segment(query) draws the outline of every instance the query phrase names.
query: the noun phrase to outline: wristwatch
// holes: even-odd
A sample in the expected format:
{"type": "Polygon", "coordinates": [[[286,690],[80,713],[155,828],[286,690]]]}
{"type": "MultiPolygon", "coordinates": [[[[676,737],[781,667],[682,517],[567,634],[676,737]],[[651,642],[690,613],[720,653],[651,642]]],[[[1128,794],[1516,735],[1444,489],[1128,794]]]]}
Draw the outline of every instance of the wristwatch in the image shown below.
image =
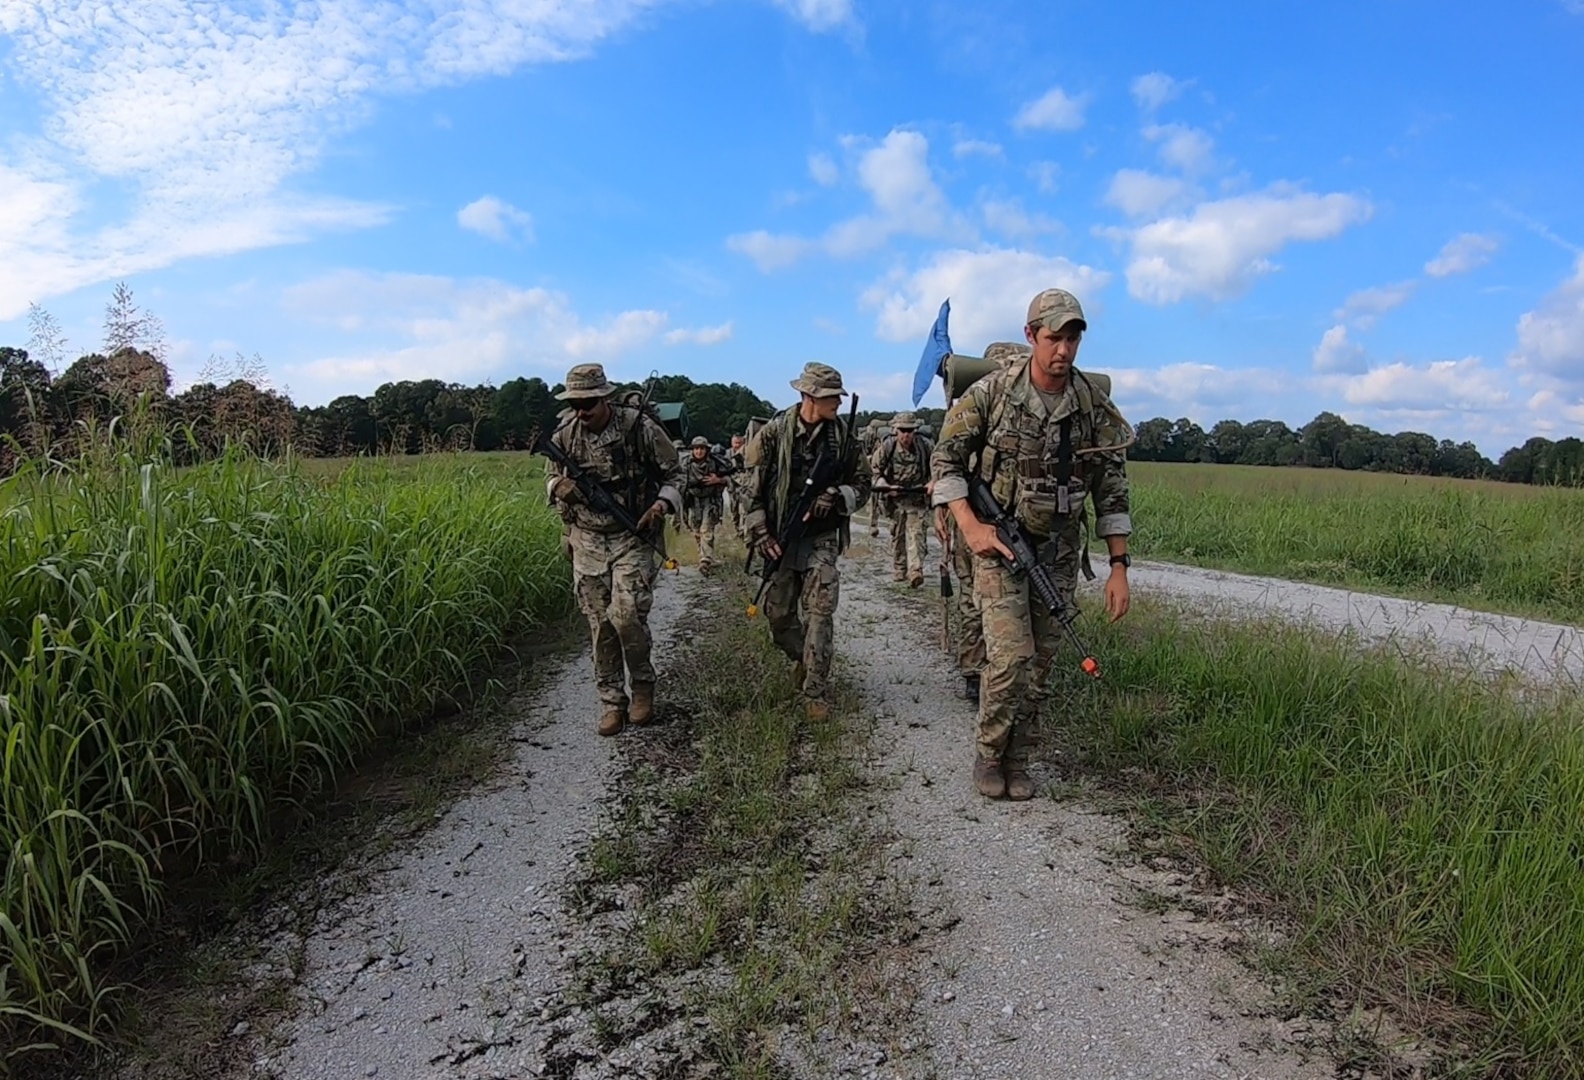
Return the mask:
{"type": "Polygon", "coordinates": [[[1119,564],[1125,568],[1130,567],[1131,563],[1130,556],[1126,553],[1118,555],[1112,555],[1109,560],[1110,565],[1114,566],[1119,564]]]}

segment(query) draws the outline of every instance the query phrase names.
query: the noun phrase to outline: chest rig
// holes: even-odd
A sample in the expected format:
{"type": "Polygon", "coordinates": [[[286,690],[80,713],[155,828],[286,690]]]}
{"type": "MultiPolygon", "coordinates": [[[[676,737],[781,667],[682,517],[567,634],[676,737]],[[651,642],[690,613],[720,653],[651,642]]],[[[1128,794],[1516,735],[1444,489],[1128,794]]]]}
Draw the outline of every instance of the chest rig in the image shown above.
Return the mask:
{"type": "Polygon", "coordinates": [[[635,410],[613,405],[615,414],[609,426],[599,433],[590,432],[578,421],[577,439],[589,448],[591,460],[588,464],[602,487],[636,517],[644,512],[659,497],[659,464],[644,450],[641,429],[643,416],[635,410]]]}
{"type": "Polygon", "coordinates": [[[1063,413],[1052,422],[1045,402],[1031,386],[1026,395],[997,394],[990,416],[981,472],[1003,505],[1011,507],[1023,527],[1034,537],[1048,538],[1059,532],[1073,514],[1082,512],[1086,483],[1085,471],[1078,462],[1081,454],[1077,448],[1093,442],[1092,394],[1086,393],[1076,370],[1070,388],[1056,402],[1055,408],[1063,413]]]}

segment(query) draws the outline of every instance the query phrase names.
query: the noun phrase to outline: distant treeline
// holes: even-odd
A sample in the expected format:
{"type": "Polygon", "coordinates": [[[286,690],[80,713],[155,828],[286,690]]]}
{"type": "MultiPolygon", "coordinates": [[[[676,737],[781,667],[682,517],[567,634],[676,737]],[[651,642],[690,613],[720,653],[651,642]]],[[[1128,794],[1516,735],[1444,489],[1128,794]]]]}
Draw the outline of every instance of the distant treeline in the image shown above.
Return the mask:
{"type": "MultiPolygon", "coordinates": [[[[385,383],[370,396],[344,395],[322,406],[296,406],[286,394],[271,388],[261,359],[211,357],[197,383],[172,396],[160,322],[134,305],[130,289],[121,283],[106,308],[103,347],[64,366],[64,340],[51,316],[35,305],[30,311],[30,349],[0,347],[0,466],[8,471],[17,452],[68,454],[92,426],[104,427],[142,407],[179,434],[174,452],[192,461],[217,454],[228,440],[243,441],[266,455],[293,446],[300,453],[315,456],[421,452],[446,449],[527,449],[536,430],[553,428],[561,405],[553,396],[563,388],[537,377],[515,378],[498,385],[465,386],[436,379],[385,383]]],[[[1324,411],[1299,429],[1277,420],[1221,420],[1208,431],[1188,419],[1153,418],[1139,423],[1131,460],[1332,468],[1584,487],[1584,441],[1534,437],[1491,462],[1470,442],[1457,443],[1418,432],[1381,433],[1324,411]]],[[[651,401],[683,403],[689,432],[722,444],[756,417],[772,416],[777,407],[740,384],[696,383],[682,375],[667,375],[653,380],[651,401]]],[[[938,434],[945,410],[916,409],[920,420],[938,434]]],[[[874,417],[888,423],[894,412],[858,412],[860,427],[874,417]]]]}

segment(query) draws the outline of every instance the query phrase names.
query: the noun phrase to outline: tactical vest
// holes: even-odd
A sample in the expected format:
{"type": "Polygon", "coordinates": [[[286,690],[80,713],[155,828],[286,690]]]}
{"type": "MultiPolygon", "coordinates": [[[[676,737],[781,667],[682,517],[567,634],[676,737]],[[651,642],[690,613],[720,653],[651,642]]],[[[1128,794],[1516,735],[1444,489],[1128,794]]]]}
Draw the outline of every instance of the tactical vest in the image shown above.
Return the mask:
{"type": "MultiPolygon", "coordinates": [[[[1005,392],[996,394],[986,426],[986,445],[978,468],[1000,504],[1012,509],[1019,522],[1034,538],[1043,540],[1058,534],[1076,514],[1080,529],[1085,518],[1087,470],[1074,455],[1074,448],[1097,445],[1094,418],[1095,391],[1088,376],[1073,368],[1070,382],[1077,408],[1052,425],[1021,402],[1011,402],[1005,392]]],[[[1017,378],[1027,362],[1009,367],[1008,379],[1017,378]]]]}

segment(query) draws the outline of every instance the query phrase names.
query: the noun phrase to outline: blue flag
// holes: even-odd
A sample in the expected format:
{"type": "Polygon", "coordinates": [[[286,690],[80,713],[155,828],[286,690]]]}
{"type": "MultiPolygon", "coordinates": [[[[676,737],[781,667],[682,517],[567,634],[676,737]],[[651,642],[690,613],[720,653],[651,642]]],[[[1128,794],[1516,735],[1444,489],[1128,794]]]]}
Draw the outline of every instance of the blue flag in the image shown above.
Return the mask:
{"type": "Polygon", "coordinates": [[[940,363],[952,350],[948,332],[949,298],[942,303],[924,349],[914,380],[912,402],[916,408],[939,372],[940,363]]]}

